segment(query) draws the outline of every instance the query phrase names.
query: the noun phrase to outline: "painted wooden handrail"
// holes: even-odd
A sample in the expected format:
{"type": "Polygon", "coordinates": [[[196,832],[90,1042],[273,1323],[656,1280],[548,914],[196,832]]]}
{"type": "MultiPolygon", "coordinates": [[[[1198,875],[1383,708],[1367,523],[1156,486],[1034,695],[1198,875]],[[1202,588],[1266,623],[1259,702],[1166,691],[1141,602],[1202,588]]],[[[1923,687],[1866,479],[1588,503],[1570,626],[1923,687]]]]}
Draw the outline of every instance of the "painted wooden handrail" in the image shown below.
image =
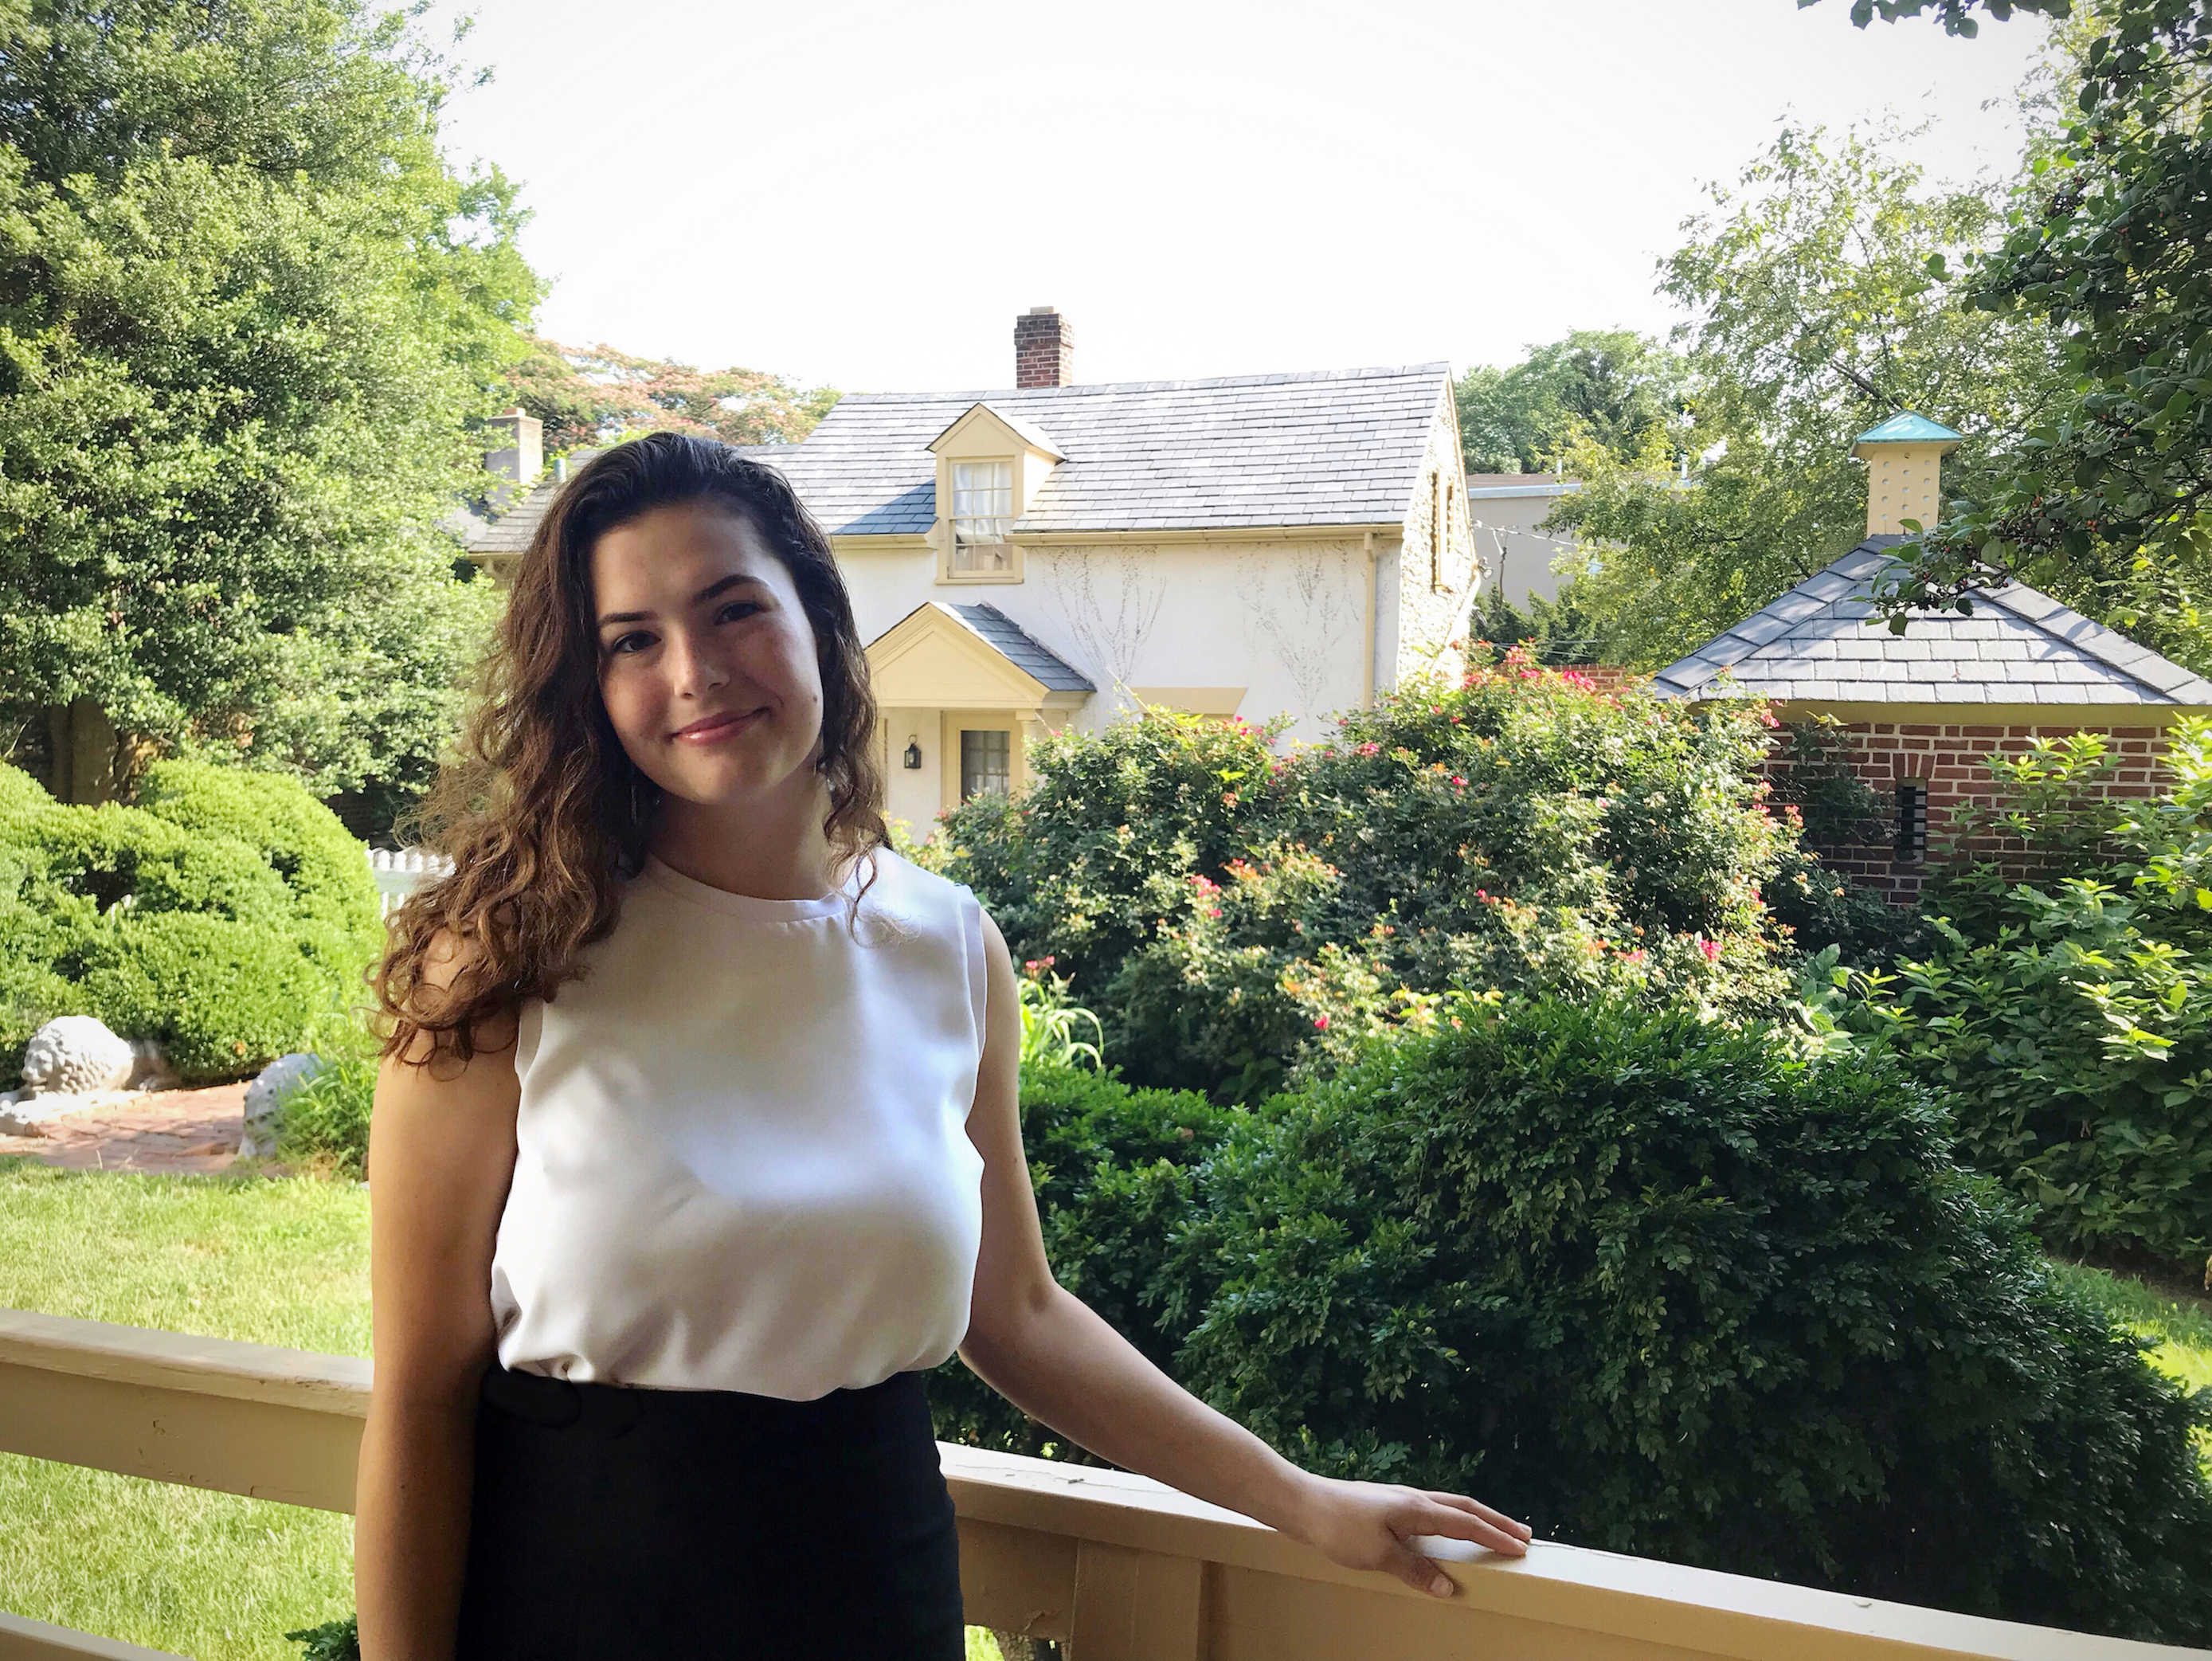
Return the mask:
{"type": "MultiPolygon", "coordinates": [[[[1382,1576],[1344,1570],[1285,1535],[1140,1476],[940,1444],[943,1467],[960,1519],[963,1589],[969,1622],[1061,1640],[1075,1661],[2165,1661],[2212,1654],[1958,1615],[1540,1542],[1518,1563],[1475,1556],[1446,1565],[1460,1590],[1450,1601],[1426,1597],[1382,1576]]],[[[367,1360],[0,1310],[0,1451],[346,1512],[373,1373],[367,1360]]],[[[0,1661],[155,1654],[8,1617],[0,1621],[0,1661]]]]}

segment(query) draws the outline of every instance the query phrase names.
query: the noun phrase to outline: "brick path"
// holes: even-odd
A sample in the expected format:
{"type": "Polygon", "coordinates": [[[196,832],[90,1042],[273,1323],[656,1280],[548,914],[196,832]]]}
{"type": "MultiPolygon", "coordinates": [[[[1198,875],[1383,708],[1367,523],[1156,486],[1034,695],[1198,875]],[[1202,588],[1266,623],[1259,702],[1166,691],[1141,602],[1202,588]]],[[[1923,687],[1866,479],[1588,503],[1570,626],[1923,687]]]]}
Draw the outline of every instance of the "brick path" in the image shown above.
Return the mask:
{"type": "Polygon", "coordinates": [[[94,1107],[45,1123],[40,1135],[0,1135],[0,1156],[21,1155],[58,1167],[141,1171],[211,1171],[224,1169],[235,1159],[242,1133],[242,1108],[246,1081],[200,1089],[145,1092],[125,1100],[94,1107]]]}

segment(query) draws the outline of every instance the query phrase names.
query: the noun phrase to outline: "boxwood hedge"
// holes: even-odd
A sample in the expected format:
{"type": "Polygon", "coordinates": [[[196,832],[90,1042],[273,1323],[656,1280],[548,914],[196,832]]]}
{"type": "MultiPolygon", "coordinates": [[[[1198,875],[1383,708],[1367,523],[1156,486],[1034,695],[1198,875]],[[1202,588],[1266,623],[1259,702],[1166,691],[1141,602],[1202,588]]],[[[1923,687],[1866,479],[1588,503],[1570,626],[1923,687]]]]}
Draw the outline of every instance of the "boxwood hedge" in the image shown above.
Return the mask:
{"type": "Polygon", "coordinates": [[[352,995],[381,934],[377,893],[359,842],[295,780],[170,760],[154,764],[141,782],[137,805],[66,806],[55,803],[29,775],[0,765],[0,1078],[13,1078],[36,1028],[59,1013],[94,1013],[125,1037],[158,1038],[187,1085],[247,1076],[289,1050],[332,1007],[352,995]]]}

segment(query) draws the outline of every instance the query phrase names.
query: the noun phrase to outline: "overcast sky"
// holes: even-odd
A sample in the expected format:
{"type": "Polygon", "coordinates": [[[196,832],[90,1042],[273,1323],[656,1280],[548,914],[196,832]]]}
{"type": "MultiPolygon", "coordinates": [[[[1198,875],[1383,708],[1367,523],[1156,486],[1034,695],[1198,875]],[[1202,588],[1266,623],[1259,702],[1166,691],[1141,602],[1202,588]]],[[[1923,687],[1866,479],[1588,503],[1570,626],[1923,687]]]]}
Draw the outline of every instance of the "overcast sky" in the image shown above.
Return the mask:
{"type": "Polygon", "coordinates": [[[1673,318],[1652,290],[1652,270],[1712,179],[1728,179],[1770,140],[1783,113],[1838,126],[1882,111],[1938,119],[1921,152],[1936,177],[2008,171],[2018,145],[2010,94],[2044,36],[2040,21],[1984,22],[1980,40],[1951,40],[1927,19],[1853,30],[1844,0],[1798,10],[1791,0],[1365,0],[1358,5],[1178,3],[756,3],[756,0],[478,0],[468,52],[495,76],[450,107],[450,152],[495,160],[525,184],[526,255],[555,285],[538,317],[543,333],[708,366],[742,365],[849,390],[988,389],[1010,382],[1013,317],[1048,302],[1071,319],[1079,380],[1164,379],[1426,362],[1504,362],[1573,327],[1664,328],[1673,318]]]}

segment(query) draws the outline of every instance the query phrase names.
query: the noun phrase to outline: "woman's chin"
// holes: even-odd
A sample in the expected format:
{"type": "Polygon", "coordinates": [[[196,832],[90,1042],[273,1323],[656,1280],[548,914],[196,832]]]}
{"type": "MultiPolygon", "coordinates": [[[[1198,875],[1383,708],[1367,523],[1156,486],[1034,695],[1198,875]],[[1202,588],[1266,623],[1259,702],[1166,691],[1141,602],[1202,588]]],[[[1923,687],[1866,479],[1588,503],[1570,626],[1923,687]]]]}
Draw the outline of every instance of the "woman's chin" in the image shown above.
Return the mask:
{"type": "Polygon", "coordinates": [[[712,767],[695,766],[669,791],[701,808],[738,810],[757,806],[799,788],[817,776],[803,758],[794,766],[781,757],[732,757],[712,767]]]}

